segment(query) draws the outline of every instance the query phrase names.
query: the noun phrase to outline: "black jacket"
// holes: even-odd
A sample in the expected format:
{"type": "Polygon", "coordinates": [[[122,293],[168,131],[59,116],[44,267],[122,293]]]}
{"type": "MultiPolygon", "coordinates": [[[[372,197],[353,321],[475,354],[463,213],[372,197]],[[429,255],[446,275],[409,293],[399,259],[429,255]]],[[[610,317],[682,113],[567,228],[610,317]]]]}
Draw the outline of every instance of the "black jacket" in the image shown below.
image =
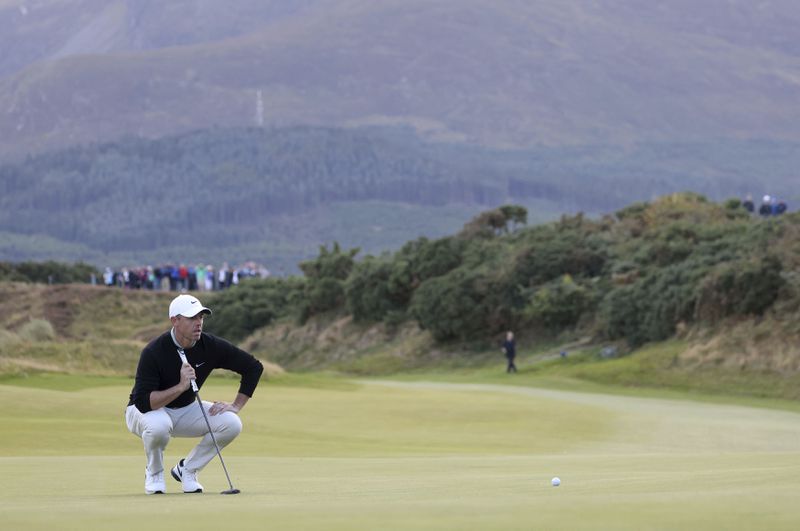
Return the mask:
{"type": "MultiPolygon", "coordinates": [[[[194,346],[185,350],[187,361],[195,368],[197,388],[201,387],[213,369],[220,368],[231,370],[241,375],[239,392],[252,397],[263,370],[262,364],[254,357],[223,339],[203,332],[200,338],[194,346]]],[[[131,393],[128,405],[134,405],[143,413],[150,411],[150,394],[154,391],[164,390],[178,384],[180,380],[181,361],[169,331],[152,341],[142,351],[138,364],[134,386],[131,393]]],[[[177,408],[189,405],[194,399],[194,392],[189,388],[166,407],[177,408]]]]}
{"type": "Polygon", "coordinates": [[[515,351],[515,340],[505,340],[503,346],[504,351],[507,358],[514,358],[516,354],[515,351]]]}

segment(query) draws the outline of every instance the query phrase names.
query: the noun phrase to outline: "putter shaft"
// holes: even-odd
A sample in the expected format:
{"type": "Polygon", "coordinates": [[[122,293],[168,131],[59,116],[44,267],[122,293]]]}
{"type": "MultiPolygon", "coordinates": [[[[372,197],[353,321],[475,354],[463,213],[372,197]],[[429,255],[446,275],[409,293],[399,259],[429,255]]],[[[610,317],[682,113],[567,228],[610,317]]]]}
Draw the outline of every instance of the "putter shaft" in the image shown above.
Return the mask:
{"type": "Polygon", "coordinates": [[[223,491],[223,494],[235,494],[240,492],[239,490],[234,488],[233,486],[218,444],[215,437],[208,418],[199,395],[199,392],[195,391],[195,396],[206,423],[218,456],[222,465],[227,480],[229,484],[230,490],[228,491],[223,491]]]}
{"type": "MultiPolygon", "coordinates": [[[[236,494],[240,493],[240,490],[233,487],[231,480],[222,456],[220,448],[217,442],[201,399],[199,395],[199,389],[194,378],[191,381],[191,386],[198,404],[207,426],[210,435],[223,468],[227,480],[229,484],[230,489],[221,493],[222,494],[236,494]]],[[[181,347],[177,351],[182,362],[188,364],[188,362],[184,351],[181,347]]]]}

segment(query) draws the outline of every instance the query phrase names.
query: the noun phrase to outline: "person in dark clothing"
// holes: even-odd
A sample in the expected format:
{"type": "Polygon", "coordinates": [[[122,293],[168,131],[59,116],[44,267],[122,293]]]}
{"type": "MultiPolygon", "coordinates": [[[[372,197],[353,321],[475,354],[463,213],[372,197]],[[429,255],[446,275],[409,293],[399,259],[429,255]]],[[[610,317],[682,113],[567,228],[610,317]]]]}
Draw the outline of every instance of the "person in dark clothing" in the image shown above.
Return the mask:
{"type": "Polygon", "coordinates": [[[148,344],[141,353],[135,379],[126,410],[126,423],[129,430],[143,440],[147,462],[145,472],[145,494],[165,493],[163,455],[166,447],[172,437],[197,437],[202,439],[171,471],[171,475],[182,484],[183,493],[203,492],[203,488],[197,480],[197,474],[216,456],[216,448],[191,387],[192,378],[200,388],[214,369],[219,368],[231,370],[241,375],[238,392],[233,402],[202,402],[219,447],[223,448],[241,432],[242,424],[238,414],[252,396],[263,371],[263,366],[256,358],[225,340],[202,331],[204,318],[213,313],[190,294],[176,296],[168,307],[172,328],[148,344]],[[182,364],[178,351],[184,352],[188,363],[182,364]]]}
{"type": "Polygon", "coordinates": [[[512,331],[507,331],[506,338],[503,344],[502,350],[505,355],[507,359],[507,373],[517,372],[517,368],[514,362],[516,354],[515,349],[515,342],[514,335],[512,331]]]}
{"type": "Polygon", "coordinates": [[[772,204],[772,199],[769,195],[765,195],[762,200],[762,203],[759,208],[759,215],[766,217],[772,215],[772,209],[771,202],[772,204]]]}
{"type": "Polygon", "coordinates": [[[752,196],[748,194],[742,204],[745,209],[750,213],[754,213],[755,209],[755,205],[753,201],[752,196]]]}

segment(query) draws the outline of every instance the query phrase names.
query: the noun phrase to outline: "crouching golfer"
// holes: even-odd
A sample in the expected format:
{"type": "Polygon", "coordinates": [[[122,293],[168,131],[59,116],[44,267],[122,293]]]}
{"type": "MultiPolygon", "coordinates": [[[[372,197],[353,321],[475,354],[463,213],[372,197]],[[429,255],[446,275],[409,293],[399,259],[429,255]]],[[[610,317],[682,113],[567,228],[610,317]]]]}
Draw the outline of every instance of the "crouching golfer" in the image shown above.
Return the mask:
{"type": "Polygon", "coordinates": [[[204,490],[196,475],[216,456],[215,446],[202,413],[191,388],[192,378],[200,388],[214,368],[228,369],[241,375],[238,393],[233,403],[217,402],[204,402],[210,424],[219,447],[224,448],[240,433],[242,426],[238,413],[245,405],[254,392],[264,368],[256,358],[221,338],[202,332],[204,317],[213,313],[191,295],[182,294],[176,297],[169,306],[169,317],[173,328],[148,344],[141,352],[134,385],[126,411],[126,422],[129,430],[142,439],[147,460],[145,474],[145,493],[150,494],[164,493],[166,489],[164,478],[164,451],[171,437],[199,437],[201,442],[171,469],[171,475],[180,482],[184,493],[200,493],[204,490]],[[184,350],[188,364],[182,364],[178,349],[184,350]]]}

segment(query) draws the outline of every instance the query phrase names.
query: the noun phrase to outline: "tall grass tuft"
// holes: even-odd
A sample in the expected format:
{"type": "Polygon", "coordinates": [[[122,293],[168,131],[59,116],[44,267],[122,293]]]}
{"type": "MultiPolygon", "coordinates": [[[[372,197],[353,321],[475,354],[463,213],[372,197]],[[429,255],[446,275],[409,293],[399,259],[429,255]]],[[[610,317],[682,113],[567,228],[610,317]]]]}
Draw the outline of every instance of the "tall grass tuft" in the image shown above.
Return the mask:
{"type": "Polygon", "coordinates": [[[12,349],[19,344],[21,340],[18,335],[13,332],[0,328],[0,353],[3,353],[12,349]]]}
{"type": "Polygon", "coordinates": [[[34,342],[50,341],[55,339],[56,335],[55,331],[51,323],[44,319],[32,319],[20,328],[18,332],[19,337],[25,341],[34,342]]]}

